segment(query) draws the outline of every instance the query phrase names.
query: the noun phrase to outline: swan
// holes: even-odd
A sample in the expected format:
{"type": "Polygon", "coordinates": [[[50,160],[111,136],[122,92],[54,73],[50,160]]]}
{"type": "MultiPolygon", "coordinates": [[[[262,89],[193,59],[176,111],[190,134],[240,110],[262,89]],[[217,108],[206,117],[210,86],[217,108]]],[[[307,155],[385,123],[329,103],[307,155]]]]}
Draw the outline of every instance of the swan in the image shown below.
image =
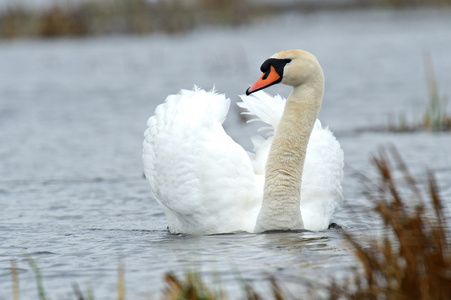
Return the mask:
{"type": "Polygon", "coordinates": [[[169,95],[163,103],[157,106],[155,114],[148,119],[143,146],[143,157],[144,171],[153,195],[167,216],[169,232],[201,235],[227,233],[242,231],[253,233],[277,230],[305,230],[319,231],[327,229],[333,213],[343,200],[341,182],[343,170],[343,152],[339,143],[328,128],[323,128],[317,117],[321,106],[324,89],[324,77],[322,69],[315,56],[305,50],[287,50],[275,54],[264,62],[261,67],[263,74],[247,91],[238,105],[246,109],[260,121],[269,125],[272,134],[265,137],[260,135],[253,137],[254,152],[248,153],[225,132],[222,124],[229,109],[230,100],[214,91],[208,92],[197,87],[192,90],[182,90],[176,95],[169,95]],[[293,87],[292,92],[286,100],[279,96],[271,97],[262,90],[278,82],[293,87]]]}

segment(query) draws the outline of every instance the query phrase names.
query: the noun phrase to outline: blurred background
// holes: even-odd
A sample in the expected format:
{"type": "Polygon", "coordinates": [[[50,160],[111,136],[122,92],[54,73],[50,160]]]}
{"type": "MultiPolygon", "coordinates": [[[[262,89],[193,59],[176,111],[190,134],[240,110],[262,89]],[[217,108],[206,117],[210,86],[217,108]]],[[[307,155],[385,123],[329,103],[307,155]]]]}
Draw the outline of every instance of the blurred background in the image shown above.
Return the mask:
{"type": "MultiPolygon", "coordinates": [[[[346,167],[343,181],[345,204],[333,221],[363,236],[382,230],[380,222],[362,216],[373,206],[364,199],[357,173],[371,173],[370,157],[380,146],[395,144],[418,177],[428,166],[436,175],[444,198],[451,196],[450,109],[448,102],[451,84],[451,0],[329,0],[325,1],[191,0],[122,0],[75,1],[63,0],[0,0],[0,290],[11,290],[10,260],[17,261],[23,299],[37,298],[34,274],[23,255],[28,252],[42,270],[45,285],[54,300],[66,296],[73,282],[92,285],[97,299],[110,299],[115,288],[118,256],[124,256],[129,299],[142,299],[161,290],[163,274],[170,270],[181,272],[200,257],[208,272],[220,274],[226,287],[237,281],[231,264],[238,265],[243,277],[263,285],[267,284],[266,271],[293,283],[300,278],[314,280],[328,274],[342,277],[355,261],[336,233],[306,234],[302,238],[291,236],[238,235],[195,238],[168,235],[164,215],[150,195],[150,190],[142,175],[141,150],[146,121],[166,96],[197,85],[208,90],[214,87],[233,101],[224,127],[229,134],[249,151],[251,138],[260,124],[246,124],[234,102],[260,75],[260,64],[277,51],[295,48],[305,49],[316,55],[325,72],[326,88],[320,120],[334,132],[344,149],[346,167]]],[[[273,86],[267,92],[287,97],[289,87],[273,86]]]]}
{"type": "Polygon", "coordinates": [[[212,25],[220,25],[235,26],[247,24],[257,20],[261,20],[281,13],[292,12],[309,12],[329,10],[372,9],[376,8],[407,9],[422,7],[446,7],[450,4],[450,0],[327,0],[323,1],[305,0],[284,0],[276,2],[265,0],[153,0],[21,0],[1,0],[0,5],[2,10],[1,17],[1,33],[2,38],[33,37],[86,36],[112,34],[146,34],[158,32],[171,33],[185,32],[192,29],[212,25]]]}

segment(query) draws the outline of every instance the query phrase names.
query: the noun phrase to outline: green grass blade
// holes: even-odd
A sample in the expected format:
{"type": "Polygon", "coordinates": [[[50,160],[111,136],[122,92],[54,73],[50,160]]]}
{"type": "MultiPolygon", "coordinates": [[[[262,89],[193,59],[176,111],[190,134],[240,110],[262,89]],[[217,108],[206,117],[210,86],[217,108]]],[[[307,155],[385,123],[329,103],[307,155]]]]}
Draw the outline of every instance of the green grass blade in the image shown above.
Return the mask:
{"type": "Polygon", "coordinates": [[[39,295],[39,300],[47,300],[47,299],[43,285],[42,280],[42,276],[40,271],[37,265],[30,255],[26,254],[26,259],[28,263],[32,269],[35,275],[36,279],[37,286],[39,295]]]}

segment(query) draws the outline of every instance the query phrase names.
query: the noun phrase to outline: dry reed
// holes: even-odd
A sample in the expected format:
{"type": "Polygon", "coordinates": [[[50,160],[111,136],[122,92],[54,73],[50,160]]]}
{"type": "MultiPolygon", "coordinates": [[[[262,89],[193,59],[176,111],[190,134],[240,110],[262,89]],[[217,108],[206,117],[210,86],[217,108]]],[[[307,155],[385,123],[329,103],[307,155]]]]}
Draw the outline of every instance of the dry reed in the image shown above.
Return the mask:
{"type": "Polygon", "coordinates": [[[13,295],[13,299],[15,300],[19,300],[20,298],[20,292],[19,281],[17,265],[15,261],[13,260],[11,260],[11,271],[13,295]]]}
{"type": "Polygon", "coordinates": [[[207,285],[201,277],[197,273],[193,272],[189,272],[185,274],[183,279],[179,279],[178,277],[171,273],[166,273],[164,280],[166,284],[166,288],[163,292],[162,299],[175,300],[187,299],[192,300],[203,300],[226,299],[225,294],[221,291],[217,291],[213,288],[207,285]]]}
{"type": "Polygon", "coordinates": [[[240,25],[275,14],[294,11],[305,12],[320,10],[348,9],[383,6],[387,7],[404,8],[427,6],[451,6],[451,0],[380,0],[330,1],[323,3],[321,1],[265,2],[242,0],[158,0],[154,1],[140,0],[83,0],[72,3],[68,1],[54,2],[50,6],[35,10],[12,1],[7,8],[0,11],[0,38],[31,37],[35,38],[74,37],[111,34],[147,34],[156,32],[175,33],[187,31],[200,26],[221,25],[240,25]]]}
{"type": "Polygon", "coordinates": [[[440,197],[435,179],[432,173],[428,173],[427,186],[427,192],[422,191],[398,153],[394,148],[389,151],[383,151],[373,160],[381,177],[376,190],[369,193],[370,197],[376,204],[375,211],[383,219],[386,229],[381,238],[374,238],[368,242],[361,242],[355,237],[345,232],[345,237],[353,246],[355,255],[363,268],[363,277],[357,273],[353,285],[336,286],[330,286],[331,294],[340,296],[332,299],[394,299],[398,300],[417,299],[428,300],[451,299],[451,246],[449,242],[449,231],[444,213],[443,201],[440,197]],[[403,178],[402,183],[395,175],[395,169],[391,161],[394,161],[403,178]],[[428,205],[432,205],[432,216],[428,209],[428,205]]]}
{"type": "Polygon", "coordinates": [[[136,0],[99,0],[97,1],[82,1],[72,4],[68,2],[56,3],[42,9],[36,10],[15,4],[0,12],[0,38],[33,37],[51,38],[56,37],[75,37],[91,35],[120,34],[146,34],[156,32],[174,33],[187,31],[201,25],[239,25],[247,23],[252,18],[258,15],[259,9],[247,10],[248,5],[246,0],[198,0],[189,2],[182,0],[160,0],[156,1],[136,0]]]}

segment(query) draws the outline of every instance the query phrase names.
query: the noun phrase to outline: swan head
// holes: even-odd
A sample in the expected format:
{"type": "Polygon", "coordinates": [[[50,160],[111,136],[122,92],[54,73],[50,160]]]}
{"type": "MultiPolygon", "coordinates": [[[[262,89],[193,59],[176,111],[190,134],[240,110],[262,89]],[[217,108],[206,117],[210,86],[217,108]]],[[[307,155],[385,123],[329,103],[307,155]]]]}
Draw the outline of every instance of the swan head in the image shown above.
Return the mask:
{"type": "Polygon", "coordinates": [[[246,95],[250,95],[252,93],[278,83],[280,83],[294,87],[296,87],[310,81],[316,81],[321,80],[321,84],[324,80],[324,76],[320,65],[315,56],[308,52],[303,50],[287,50],[276,53],[262,64],[260,69],[263,73],[259,80],[246,90],[246,95]]]}

